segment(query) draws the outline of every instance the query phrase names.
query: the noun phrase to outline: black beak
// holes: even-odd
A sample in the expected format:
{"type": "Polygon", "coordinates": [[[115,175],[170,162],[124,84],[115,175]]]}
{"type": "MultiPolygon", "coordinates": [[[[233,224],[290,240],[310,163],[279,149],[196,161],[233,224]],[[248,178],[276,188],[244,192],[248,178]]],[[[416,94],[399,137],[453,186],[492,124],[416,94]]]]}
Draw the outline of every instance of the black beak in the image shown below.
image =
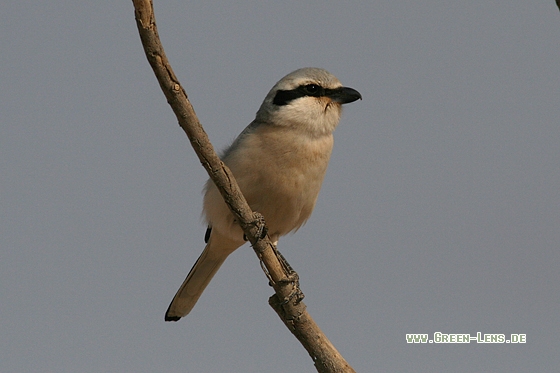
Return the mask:
{"type": "Polygon", "coordinates": [[[334,89],[329,91],[328,96],[334,101],[343,104],[350,103],[362,98],[360,93],[354,89],[347,87],[339,87],[341,88],[334,89]]]}

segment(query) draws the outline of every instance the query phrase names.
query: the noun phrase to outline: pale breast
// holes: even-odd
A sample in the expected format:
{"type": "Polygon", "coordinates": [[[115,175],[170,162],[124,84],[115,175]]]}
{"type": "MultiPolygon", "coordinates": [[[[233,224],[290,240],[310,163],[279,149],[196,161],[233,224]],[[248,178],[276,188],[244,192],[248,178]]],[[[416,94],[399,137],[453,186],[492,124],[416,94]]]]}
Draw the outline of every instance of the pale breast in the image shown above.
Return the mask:
{"type": "MultiPolygon", "coordinates": [[[[253,133],[246,136],[236,150],[229,152],[224,161],[232,171],[244,195],[252,209],[263,214],[271,235],[281,236],[299,228],[309,218],[316,202],[327,167],[333,144],[332,134],[314,138],[303,136],[295,131],[290,131],[274,126],[261,126],[253,133]]],[[[231,231],[231,234],[239,235],[238,230],[232,216],[217,192],[210,193],[210,187],[205,196],[205,215],[211,225],[221,224],[220,230],[231,231]],[[216,194],[220,197],[216,202],[216,194]]]]}

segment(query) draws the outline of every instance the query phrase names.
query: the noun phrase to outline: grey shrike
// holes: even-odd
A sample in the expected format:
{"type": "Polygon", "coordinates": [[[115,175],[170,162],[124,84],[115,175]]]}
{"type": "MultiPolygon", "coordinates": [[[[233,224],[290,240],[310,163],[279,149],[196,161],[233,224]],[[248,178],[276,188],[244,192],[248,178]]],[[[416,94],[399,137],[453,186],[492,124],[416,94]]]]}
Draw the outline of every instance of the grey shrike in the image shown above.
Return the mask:
{"type": "MultiPolygon", "coordinates": [[[[231,170],[252,210],[261,213],[264,217],[271,241],[276,243],[280,237],[300,228],[311,215],[326,172],[333,145],[333,132],[338,124],[342,109],[341,105],[361,99],[360,93],[352,88],[343,87],[337,78],[325,70],[317,68],[302,68],[291,73],[280,80],[269,92],[257,113],[255,119],[222,154],[222,160],[231,170]]],[[[212,278],[229,255],[245,243],[243,232],[226,205],[214,183],[210,180],[206,183],[203,205],[203,215],[208,225],[205,248],[171,302],[165,316],[165,321],[177,321],[189,313],[212,278]]]]}

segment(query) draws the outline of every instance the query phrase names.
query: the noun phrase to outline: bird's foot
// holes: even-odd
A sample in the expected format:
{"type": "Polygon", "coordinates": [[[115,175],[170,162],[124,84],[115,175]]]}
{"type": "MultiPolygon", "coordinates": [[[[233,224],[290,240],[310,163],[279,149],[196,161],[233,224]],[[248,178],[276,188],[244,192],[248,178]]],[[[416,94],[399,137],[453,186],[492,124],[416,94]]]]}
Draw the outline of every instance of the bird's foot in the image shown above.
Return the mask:
{"type": "Polygon", "coordinates": [[[254,221],[257,227],[257,233],[256,235],[258,239],[263,239],[267,236],[268,230],[265,224],[265,220],[263,215],[262,214],[258,212],[254,212],[253,214],[254,218],[254,221]]]}
{"type": "Polygon", "coordinates": [[[285,284],[291,284],[292,286],[291,292],[282,300],[281,305],[286,304],[293,300],[294,304],[298,304],[300,302],[304,299],[304,295],[300,288],[299,282],[299,278],[298,273],[294,272],[289,274],[285,280],[281,280],[280,283],[285,284]]]}
{"type": "Polygon", "coordinates": [[[295,305],[304,299],[304,295],[300,288],[299,281],[299,276],[296,272],[276,247],[275,252],[277,257],[283,268],[287,276],[285,280],[280,281],[280,283],[285,284],[291,284],[292,288],[291,292],[283,299],[282,304],[286,304],[295,298],[295,305]]]}
{"type": "MultiPolygon", "coordinates": [[[[254,212],[253,215],[254,219],[253,223],[257,228],[256,237],[259,241],[259,239],[263,239],[267,236],[268,230],[265,224],[265,220],[263,215],[258,212],[254,212]]],[[[248,241],[247,235],[243,234],[243,239],[244,241],[248,241]]]]}

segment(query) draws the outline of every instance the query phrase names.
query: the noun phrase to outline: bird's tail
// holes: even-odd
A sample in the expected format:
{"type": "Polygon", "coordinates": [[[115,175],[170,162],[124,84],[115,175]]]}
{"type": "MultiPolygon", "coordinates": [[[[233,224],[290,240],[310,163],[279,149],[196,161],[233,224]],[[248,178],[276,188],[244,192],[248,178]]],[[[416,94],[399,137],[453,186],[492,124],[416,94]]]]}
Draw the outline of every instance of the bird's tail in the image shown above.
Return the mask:
{"type": "Polygon", "coordinates": [[[239,245],[212,232],[208,242],[204,250],[192,268],[171,302],[165,315],[165,321],[176,321],[190,313],[190,312],[209,283],[220,267],[227,258],[239,245]]]}

